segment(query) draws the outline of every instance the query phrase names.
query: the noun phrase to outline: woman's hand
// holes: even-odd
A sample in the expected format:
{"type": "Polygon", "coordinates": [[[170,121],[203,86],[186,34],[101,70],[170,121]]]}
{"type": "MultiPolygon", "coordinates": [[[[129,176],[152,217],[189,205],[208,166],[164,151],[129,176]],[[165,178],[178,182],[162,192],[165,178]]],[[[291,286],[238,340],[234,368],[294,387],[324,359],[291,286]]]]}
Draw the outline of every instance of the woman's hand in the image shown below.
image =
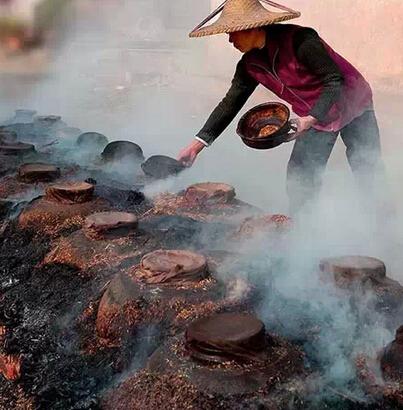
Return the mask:
{"type": "Polygon", "coordinates": [[[199,141],[198,140],[194,140],[193,142],[179,152],[177,159],[180,162],[184,165],[188,167],[192,166],[197,156],[204,147],[205,149],[205,145],[199,141]]]}
{"type": "Polygon", "coordinates": [[[299,134],[310,129],[313,125],[317,123],[317,121],[315,117],[308,115],[310,116],[303,117],[296,119],[297,129],[297,133],[299,134]]]}

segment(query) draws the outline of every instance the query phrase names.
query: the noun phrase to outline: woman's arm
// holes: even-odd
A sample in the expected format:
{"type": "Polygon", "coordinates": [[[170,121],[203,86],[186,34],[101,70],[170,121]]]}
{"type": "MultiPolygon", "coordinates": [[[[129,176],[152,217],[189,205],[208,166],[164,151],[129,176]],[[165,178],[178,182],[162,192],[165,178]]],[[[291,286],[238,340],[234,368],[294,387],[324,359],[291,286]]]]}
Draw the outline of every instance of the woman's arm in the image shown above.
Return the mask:
{"type": "Polygon", "coordinates": [[[197,156],[205,147],[210,145],[225,129],[235,117],[258,85],[256,81],[249,76],[244,68],[242,58],[237,66],[236,71],[229,90],[224,98],[213,111],[203,127],[197,134],[194,140],[188,146],[181,150],[178,156],[178,160],[187,166],[191,166],[195,160],[197,156]]]}
{"type": "Polygon", "coordinates": [[[235,117],[244,105],[250,96],[257,87],[258,83],[248,75],[244,67],[242,58],[237,66],[231,85],[227,93],[223,99],[212,112],[202,129],[198,132],[197,137],[204,141],[209,145],[222,133],[235,117]]]}
{"type": "Polygon", "coordinates": [[[319,36],[316,31],[310,28],[303,28],[295,33],[294,38],[294,47],[298,60],[306,66],[310,71],[318,76],[322,79],[324,85],[321,94],[319,98],[311,110],[310,115],[320,121],[324,121],[330,109],[333,105],[340,97],[344,79],[342,74],[339,68],[329,55],[319,36]]]}

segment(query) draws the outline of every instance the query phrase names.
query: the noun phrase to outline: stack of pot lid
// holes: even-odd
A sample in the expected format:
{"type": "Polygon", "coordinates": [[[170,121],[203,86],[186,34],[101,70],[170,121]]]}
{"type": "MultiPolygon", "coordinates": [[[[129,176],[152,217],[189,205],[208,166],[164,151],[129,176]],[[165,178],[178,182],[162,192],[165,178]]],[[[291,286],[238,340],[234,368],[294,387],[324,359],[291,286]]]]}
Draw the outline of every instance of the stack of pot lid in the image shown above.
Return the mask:
{"type": "Polygon", "coordinates": [[[208,362],[219,363],[234,360],[238,362],[242,362],[257,359],[260,353],[265,349],[266,345],[265,328],[263,323],[253,315],[238,313],[222,313],[210,317],[199,319],[189,325],[186,331],[186,346],[192,358],[208,362]]]}
{"type": "Polygon", "coordinates": [[[337,282],[360,280],[370,277],[380,280],[384,279],[386,275],[386,269],[385,265],[381,260],[371,257],[355,255],[350,255],[346,256],[321,259],[320,263],[320,269],[323,273],[332,274],[337,282]]]}
{"type": "Polygon", "coordinates": [[[2,143],[0,145],[0,153],[4,154],[5,155],[14,155],[21,156],[33,153],[35,152],[35,147],[31,144],[23,143],[17,142],[19,143],[12,143],[8,144],[2,143]]]}
{"type": "Polygon", "coordinates": [[[135,278],[139,281],[149,284],[178,284],[186,282],[197,282],[207,277],[208,273],[207,261],[204,256],[193,252],[181,250],[158,250],[145,255],[142,259],[139,266],[134,272],[135,278]]]}
{"type": "Polygon", "coordinates": [[[131,213],[121,212],[101,212],[90,215],[86,218],[83,227],[83,231],[88,238],[96,240],[117,238],[118,237],[134,235],[137,231],[138,221],[135,215],[131,213]]]}
{"type": "Polygon", "coordinates": [[[18,170],[17,178],[21,181],[27,183],[46,182],[50,182],[60,177],[61,173],[60,168],[50,164],[40,163],[27,163],[20,166],[18,170]]]}
{"type": "Polygon", "coordinates": [[[201,205],[206,204],[206,205],[213,204],[225,204],[231,202],[235,197],[235,189],[230,185],[223,183],[204,182],[206,183],[198,183],[190,186],[186,189],[185,194],[185,199],[189,202],[199,204],[201,205]]]}
{"type": "Polygon", "coordinates": [[[46,199],[60,203],[67,204],[76,204],[88,202],[92,200],[94,196],[94,185],[84,182],[68,182],[66,183],[56,184],[51,186],[46,189],[46,199]]]}

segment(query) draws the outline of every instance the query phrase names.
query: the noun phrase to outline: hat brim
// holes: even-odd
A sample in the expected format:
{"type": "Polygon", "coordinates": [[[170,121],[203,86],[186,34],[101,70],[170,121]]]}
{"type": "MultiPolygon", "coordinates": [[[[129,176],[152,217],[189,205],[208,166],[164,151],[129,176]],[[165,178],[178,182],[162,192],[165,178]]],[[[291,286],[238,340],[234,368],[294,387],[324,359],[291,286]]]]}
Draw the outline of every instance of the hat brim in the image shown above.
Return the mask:
{"type": "Polygon", "coordinates": [[[229,33],[257,28],[267,26],[271,24],[277,23],[289,20],[300,17],[301,13],[297,12],[289,13],[291,12],[278,13],[274,13],[268,12],[267,15],[257,20],[256,19],[248,21],[247,20],[237,21],[233,21],[226,23],[224,23],[219,19],[215,22],[207,26],[192,31],[188,36],[192,38],[201,37],[220,34],[229,33]]]}

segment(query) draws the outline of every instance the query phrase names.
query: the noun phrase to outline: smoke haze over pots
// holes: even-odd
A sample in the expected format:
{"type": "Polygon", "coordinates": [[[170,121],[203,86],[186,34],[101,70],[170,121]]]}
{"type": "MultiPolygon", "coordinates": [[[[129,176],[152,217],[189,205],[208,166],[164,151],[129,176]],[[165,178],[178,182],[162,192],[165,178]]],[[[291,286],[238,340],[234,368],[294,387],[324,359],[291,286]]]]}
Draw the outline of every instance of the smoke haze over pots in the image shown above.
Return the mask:
{"type": "MultiPolygon", "coordinates": [[[[138,144],[146,159],[160,154],[175,158],[180,148],[190,141],[203,124],[211,110],[223,97],[229,85],[233,70],[225,71],[225,76],[212,74],[210,66],[221,65],[213,55],[225,47],[226,38],[194,42],[187,39],[187,32],[210,8],[210,2],[196,2],[185,20],[180,13],[167,12],[166,0],[148,1],[93,2],[85,0],[74,4],[75,18],[65,23],[68,30],[59,50],[53,52],[48,74],[19,89],[19,96],[6,100],[1,109],[2,118],[10,117],[15,107],[31,107],[41,113],[60,114],[67,123],[80,129],[71,130],[73,143],[79,137],[80,131],[98,130],[101,136],[87,151],[80,145],[63,153],[80,164],[102,167],[97,161],[108,143],[123,140],[138,144]]],[[[359,353],[373,354],[393,341],[401,313],[375,312],[376,296],[370,287],[359,284],[359,296],[343,291],[330,281],[324,282],[319,267],[320,259],[345,255],[366,255],[378,258],[385,263],[388,276],[403,283],[402,263],[403,225],[401,182],[403,176],[401,126],[402,97],[385,95],[375,89],[375,102],[380,122],[388,180],[376,194],[385,203],[382,207],[362,198],[346,162],[342,142],[337,144],[325,175],[322,193],[294,222],[284,244],[280,246],[276,236],[270,232],[249,237],[241,241],[226,239],[214,244],[219,250],[241,254],[240,261],[228,260],[219,267],[219,273],[224,280],[231,274],[242,275],[252,282],[261,285],[262,295],[257,313],[269,331],[273,331],[302,345],[315,370],[320,369],[320,387],[336,389],[342,393],[363,397],[355,379],[354,358],[359,353]]],[[[222,181],[235,187],[239,199],[261,208],[267,214],[287,214],[285,180],[286,164],[293,144],[285,144],[270,151],[260,152],[246,148],[235,134],[236,120],[213,146],[205,149],[193,167],[170,178],[146,186],[144,191],[150,198],[167,191],[175,194],[193,184],[208,181],[222,181]]],[[[125,160],[113,168],[118,180],[135,183],[140,166],[125,160]]],[[[259,88],[242,111],[272,99],[272,95],[259,88]]],[[[198,240],[207,246],[216,225],[202,228],[198,240]]],[[[320,30],[337,38],[340,30],[322,25],[320,30]]],[[[225,63],[234,67],[240,55],[234,53],[225,63]]],[[[354,17],[346,14],[345,19],[338,23],[350,26],[354,17]]],[[[234,286],[233,295],[242,294],[244,288],[234,286]]],[[[322,9],[315,9],[320,22],[322,9]]],[[[360,48],[371,47],[364,43],[360,48]]]]}

